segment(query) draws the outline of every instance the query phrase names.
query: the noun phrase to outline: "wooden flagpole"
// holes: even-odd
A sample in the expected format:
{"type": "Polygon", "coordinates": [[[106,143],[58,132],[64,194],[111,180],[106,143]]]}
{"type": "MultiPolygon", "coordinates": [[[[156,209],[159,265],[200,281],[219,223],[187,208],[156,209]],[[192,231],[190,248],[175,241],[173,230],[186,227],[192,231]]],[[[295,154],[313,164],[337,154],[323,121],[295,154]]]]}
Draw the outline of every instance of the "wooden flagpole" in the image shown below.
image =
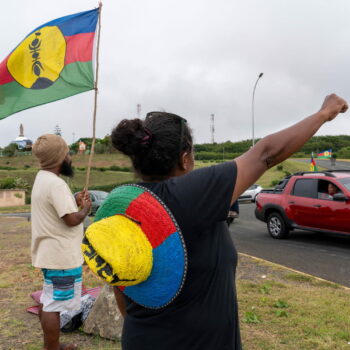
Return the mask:
{"type": "Polygon", "coordinates": [[[94,88],[95,92],[94,99],[93,125],[93,135],[90,153],[89,157],[87,173],[86,178],[85,190],[88,190],[90,177],[91,168],[92,160],[94,153],[96,134],[96,123],[97,105],[98,85],[99,63],[99,54],[100,42],[101,22],[101,18],[102,2],[99,2],[99,6],[98,29],[98,36],[97,40],[96,57],[96,66],[95,81],[94,88]]]}

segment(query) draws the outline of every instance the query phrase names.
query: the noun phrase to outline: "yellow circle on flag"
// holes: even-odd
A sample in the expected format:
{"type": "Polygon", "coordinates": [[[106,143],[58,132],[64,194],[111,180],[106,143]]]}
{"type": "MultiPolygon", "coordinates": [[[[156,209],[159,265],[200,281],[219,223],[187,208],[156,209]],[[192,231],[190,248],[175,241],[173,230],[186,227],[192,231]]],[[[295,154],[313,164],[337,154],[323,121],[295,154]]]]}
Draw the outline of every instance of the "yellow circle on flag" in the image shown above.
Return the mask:
{"type": "Polygon", "coordinates": [[[24,39],[16,49],[11,54],[7,63],[7,67],[11,75],[18,83],[27,88],[36,89],[43,89],[49,87],[59,78],[60,74],[64,67],[66,48],[66,41],[60,29],[56,26],[47,26],[37,30],[24,39]]]}
{"type": "Polygon", "coordinates": [[[96,222],[92,224],[87,228],[83,242],[81,246],[86,261],[89,267],[96,275],[101,277],[108,283],[117,286],[130,286],[138,284],[146,280],[149,276],[151,272],[153,264],[153,256],[152,247],[146,236],[139,225],[123,215],[115,215],[96,222]]]}

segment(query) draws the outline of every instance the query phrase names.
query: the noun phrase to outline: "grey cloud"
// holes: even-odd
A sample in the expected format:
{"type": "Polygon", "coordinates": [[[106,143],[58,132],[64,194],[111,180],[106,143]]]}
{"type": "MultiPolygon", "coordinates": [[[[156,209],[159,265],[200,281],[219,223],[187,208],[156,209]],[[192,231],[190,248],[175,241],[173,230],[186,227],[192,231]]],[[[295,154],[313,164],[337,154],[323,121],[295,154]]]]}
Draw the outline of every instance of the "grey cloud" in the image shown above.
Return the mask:
{"type": "MultiPolygon", "coordinates": [[[[318,110],[326,94],[334,91],[347,98],[349,89],[349,66],[350,50],[346,40],[350,29],[348,18],[350,3],[345,0],[312,0],[304,1],[256,0],[240,1],[178,0],[120,1],[106,0],[103,7],[98,118],[98,136],[103,137],[122,118],[135,116],[137,103],[142,103],[142,112],[158,109],[164,109],[186,116],[194,130],[197,143],[210,141],[209,117],[212,112],[216,114],[216,140],[221,141],[251,138],[251,99],[254,82],[261,71],[265,73],[257,88],[255,104],[256,137],[261,137],[280,128],[285,127],[318,110]]],[[[72,141],[72,132],[76,137],[91,136],[92,92],[26,111],[0,121],[0,145],[5,145],[15,137],[20,123],[24,123],[27,136],[34,139],[42,133],[53,131],[53,126],[59,123],[68,142],[72,141]]],[[[36,1],[35,12],[26,0],[5,4],[8,15],[0,25],[1,30],[7,32],[0,39],[1,56],[5,57],[24,35],[37,25],[53,18],[95,7],[96,2],[88,0],[50,2],[50,6],[43,0],[36,1]]],[[[320,134],[335,134],[346,133],[349,123],[343,115],[337,120],[321,129],[320,134]]]]}

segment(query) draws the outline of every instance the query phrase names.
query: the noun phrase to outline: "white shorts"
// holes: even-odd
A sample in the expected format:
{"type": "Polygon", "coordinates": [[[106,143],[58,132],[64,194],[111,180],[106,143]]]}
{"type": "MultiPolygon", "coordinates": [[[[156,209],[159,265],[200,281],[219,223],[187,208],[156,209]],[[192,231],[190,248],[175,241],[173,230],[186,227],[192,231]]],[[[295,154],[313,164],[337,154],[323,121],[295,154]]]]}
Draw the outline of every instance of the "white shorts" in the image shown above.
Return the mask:
{"type": "Polygon", "coordinates": [[[44,277],[44,282],[42,294],[40,300],[41,304],[43,304],[43,311],[48,312],[53,312],[72,311],[79,310],[81,306],[82,276],[82,267],[72,269],[62,270],[42,269],[44,277]]]}

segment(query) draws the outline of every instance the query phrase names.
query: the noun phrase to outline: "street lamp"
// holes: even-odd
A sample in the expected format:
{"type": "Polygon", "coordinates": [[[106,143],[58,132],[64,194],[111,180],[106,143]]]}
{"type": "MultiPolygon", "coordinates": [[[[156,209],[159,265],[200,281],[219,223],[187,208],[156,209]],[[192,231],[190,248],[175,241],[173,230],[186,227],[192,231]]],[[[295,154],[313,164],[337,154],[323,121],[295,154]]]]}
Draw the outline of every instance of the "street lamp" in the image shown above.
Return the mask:
{"type": "Polygon", "coordinates": [[[256,87],[260,78],[263,76],[263,73],[260,73],[255,83],[253,91],[252,102],[252,146],[256,145],[255,144],[254,127],[254,100],[256,87]]]}

